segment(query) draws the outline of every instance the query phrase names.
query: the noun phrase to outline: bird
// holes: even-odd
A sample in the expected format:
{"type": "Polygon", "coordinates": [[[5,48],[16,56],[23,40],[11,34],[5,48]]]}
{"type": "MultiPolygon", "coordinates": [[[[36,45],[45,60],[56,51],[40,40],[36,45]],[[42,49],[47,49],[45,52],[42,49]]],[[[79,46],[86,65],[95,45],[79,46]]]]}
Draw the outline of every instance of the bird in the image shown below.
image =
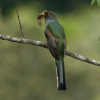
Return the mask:
{"type": "Polygon", "coordinates": [[[40,14],[39,14],[37,18],[38,22],[40,25],[40,27],[42,23],[41,22],[41,18],[45,18],[45,26],[44,33],[46,40],[47,45],[49,50],[51,54],[54,58],[56,66],[57,80],[57,86],[58,90],[66,90],[67,88],[66,89],[65,75],[64,60],[65,53],[66,49],[66,39],[65,32],[63,27],[59,22],[55,13],[51,11],[44,11],[40,14]]]}

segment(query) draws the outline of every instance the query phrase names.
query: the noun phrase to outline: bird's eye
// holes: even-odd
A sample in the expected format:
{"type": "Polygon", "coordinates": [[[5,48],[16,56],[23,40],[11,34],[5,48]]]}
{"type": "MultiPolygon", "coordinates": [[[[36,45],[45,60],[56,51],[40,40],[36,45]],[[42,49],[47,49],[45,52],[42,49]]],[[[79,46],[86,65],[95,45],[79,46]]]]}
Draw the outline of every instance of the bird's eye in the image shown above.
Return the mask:
{"type": "Polygon", "coordinates": [[[50,15],[49,11],[47,14],[48,15],[50,15]]]}
{"type": "Polygon", "coordinates": [[[50,15],[50,13],[49,12],[45,12],[46,15],[50,15]]]}

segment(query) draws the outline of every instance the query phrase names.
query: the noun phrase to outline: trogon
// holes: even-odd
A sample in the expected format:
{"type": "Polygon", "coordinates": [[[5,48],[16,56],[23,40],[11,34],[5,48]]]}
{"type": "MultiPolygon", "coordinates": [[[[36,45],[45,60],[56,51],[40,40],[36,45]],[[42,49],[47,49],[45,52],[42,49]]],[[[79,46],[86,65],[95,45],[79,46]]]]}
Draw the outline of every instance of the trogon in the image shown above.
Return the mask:
{"type": "Polygon", "coordinates": [[[42,12],[41,14],[39,14],[38,18],[40,17],[41,19],[41,17],[45,18],[45,28],[44,33],[46,40],[47,45],[49,50],[53,57],[54,57],[56,66],[57,74],[57,86],[58,90],[66,90],[65,74],[64,63],[64,59],[66,47],[66,38],[63,26],[60,24],[58,20],[56,15],[54,15],[56,14],[50,11],[46,11],[42,12]]]}

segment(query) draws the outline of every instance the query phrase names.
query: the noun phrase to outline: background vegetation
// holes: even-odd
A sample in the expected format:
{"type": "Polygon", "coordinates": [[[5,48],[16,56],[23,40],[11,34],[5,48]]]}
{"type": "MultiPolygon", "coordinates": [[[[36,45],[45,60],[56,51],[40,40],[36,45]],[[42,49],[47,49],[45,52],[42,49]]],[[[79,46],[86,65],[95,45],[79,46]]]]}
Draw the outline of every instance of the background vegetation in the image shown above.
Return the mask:
{"type": "MultiPolygon", "coordinates": [[[[75,59],[67,56],[65,56],[66,83],[67,87],[67,91],[58,91],[56,87],[56,73],[55,64],[53,58],[47,49],[30,45],[14,43],[6,41],[0,40],[0,100],[100,100],[100,68],[97,66],[92,65],[75,59]]],[[[66,0],[66,4],[64,3],[65,1],[63,0],[63,4],[59,5],[57,1],[53,5],[51,0],[51,3],[47,5],[47,1],[43,0],[43,2],[29,1],[25,1],[21,0],[14,4],[13,1],[9,0],[9,5],[7,0],[5,3],[3,0],[1,0],[0,7],[1,7],[0,18],[0,34],[2,34],[17,37],[23,37],[19,27],[18,21],[15,9],[17,7],[19,12],[20,18],[24,32],[27,38],[35,40],[45,41],[45,39],[43,35],[44,25],[44,19],[42,20],[43,24],[43,28],[40,28],[37,22],[37,15],[46,9],[49,10],[55,11],[59,21],[63,26],[65,30],[66,34],[67,44],[67,50],[77,53],[86,57],[100,61],[100,55],[99,57],[100,47],[100,43],[99,39],[100,35],[100,21],[99,23],[100,17],[100,8],[99,8],[95,6],[91,7],[90,4],[91,0],[90,1],[88,0],[84,0],[84,2],[81,6],[77,6],[77,7],[74,11],[70,10],[75,8],[71,4],[78,5],[79,0],[74,0],[78,2],[75,2],[71,0],[70,1],[66,0]],[[65,7],[66,8],[62,8],[61,5],[65,7]],[[88,2],[89,1],[89,6],[87,2],[88,2]],[[7,9],[5,8],[8,7],[7,9]],[[52,7],[51,6],[52,3],[52,7]]],[[[58,0],[60,2],[62,1],[58,0]]]]}

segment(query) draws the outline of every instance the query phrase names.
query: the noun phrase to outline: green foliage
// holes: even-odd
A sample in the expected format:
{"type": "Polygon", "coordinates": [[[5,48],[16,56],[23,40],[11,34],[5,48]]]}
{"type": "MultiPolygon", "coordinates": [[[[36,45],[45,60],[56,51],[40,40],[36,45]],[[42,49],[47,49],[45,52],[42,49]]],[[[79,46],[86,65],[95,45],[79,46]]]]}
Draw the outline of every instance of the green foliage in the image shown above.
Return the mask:
{"type": "Polygon", "coordinates": [[[97,0],[98,5],[100,8],[100,0],[97,0]]]}
{"type": "Polygon", "coordinates": [[[98,6],[100,7],[100,0],[92,0],[91,5],[92,5],[97,1],[98,6]]]}
{"type": "Polygon", "coordinates": [[[96,1],[97,0],[92,0],[91,5],[93,5],[96,1]]]}
{"type": "MultiPolygon", "coordinates": [[[[66,56],[65,57],[65,63],[66,85],[68,90],[66,91],[58,91],[56,85],[56,70],[54,60],[50,53],[47,49],[40,47],[39,47],[32,45],[28,45],[17,43],[15,43],[3,40],[0,40],[0,100],[57,100],[100,100],[100,68],[91,64],[85,63],[70,57],[66,56]]],[[[99,39],[100,35],[100,24],[99,19],[100,13],[100,9],[96,8],[92,9],[94,10],[88,9],[85,5],[84,10],[81,9],[76,12],[71,13],[67,14],[67,13],[62,14],[60,13],[56,13],[59,21],[63,26],[66,34],[67,44],[67,50],[71,51],[92,59],[100,60],[100,43],[99,39]]],[[[42,4],[33,4],[29,5],[25,5],[17,7],[17,8],[19,12],[21,23],[25,34],[27,38],[35,40],[44,41],[45,41],[45,39],[43,35],[44,25],[44,19],[42,19],[43,25],[43,27],[39,27],[38,23],[37,22],[37,15],[41,13],[40,9],[42,6],[42,4]],[[35,5],[39,5],[39,7],[37,6],[35,5]]],[[[21,37],[23,37],[21,32],[20,29],[15,9],[10,9],[8,17],[3,17],[0,13],[0,34],[23,38],[21,37]]]]}

